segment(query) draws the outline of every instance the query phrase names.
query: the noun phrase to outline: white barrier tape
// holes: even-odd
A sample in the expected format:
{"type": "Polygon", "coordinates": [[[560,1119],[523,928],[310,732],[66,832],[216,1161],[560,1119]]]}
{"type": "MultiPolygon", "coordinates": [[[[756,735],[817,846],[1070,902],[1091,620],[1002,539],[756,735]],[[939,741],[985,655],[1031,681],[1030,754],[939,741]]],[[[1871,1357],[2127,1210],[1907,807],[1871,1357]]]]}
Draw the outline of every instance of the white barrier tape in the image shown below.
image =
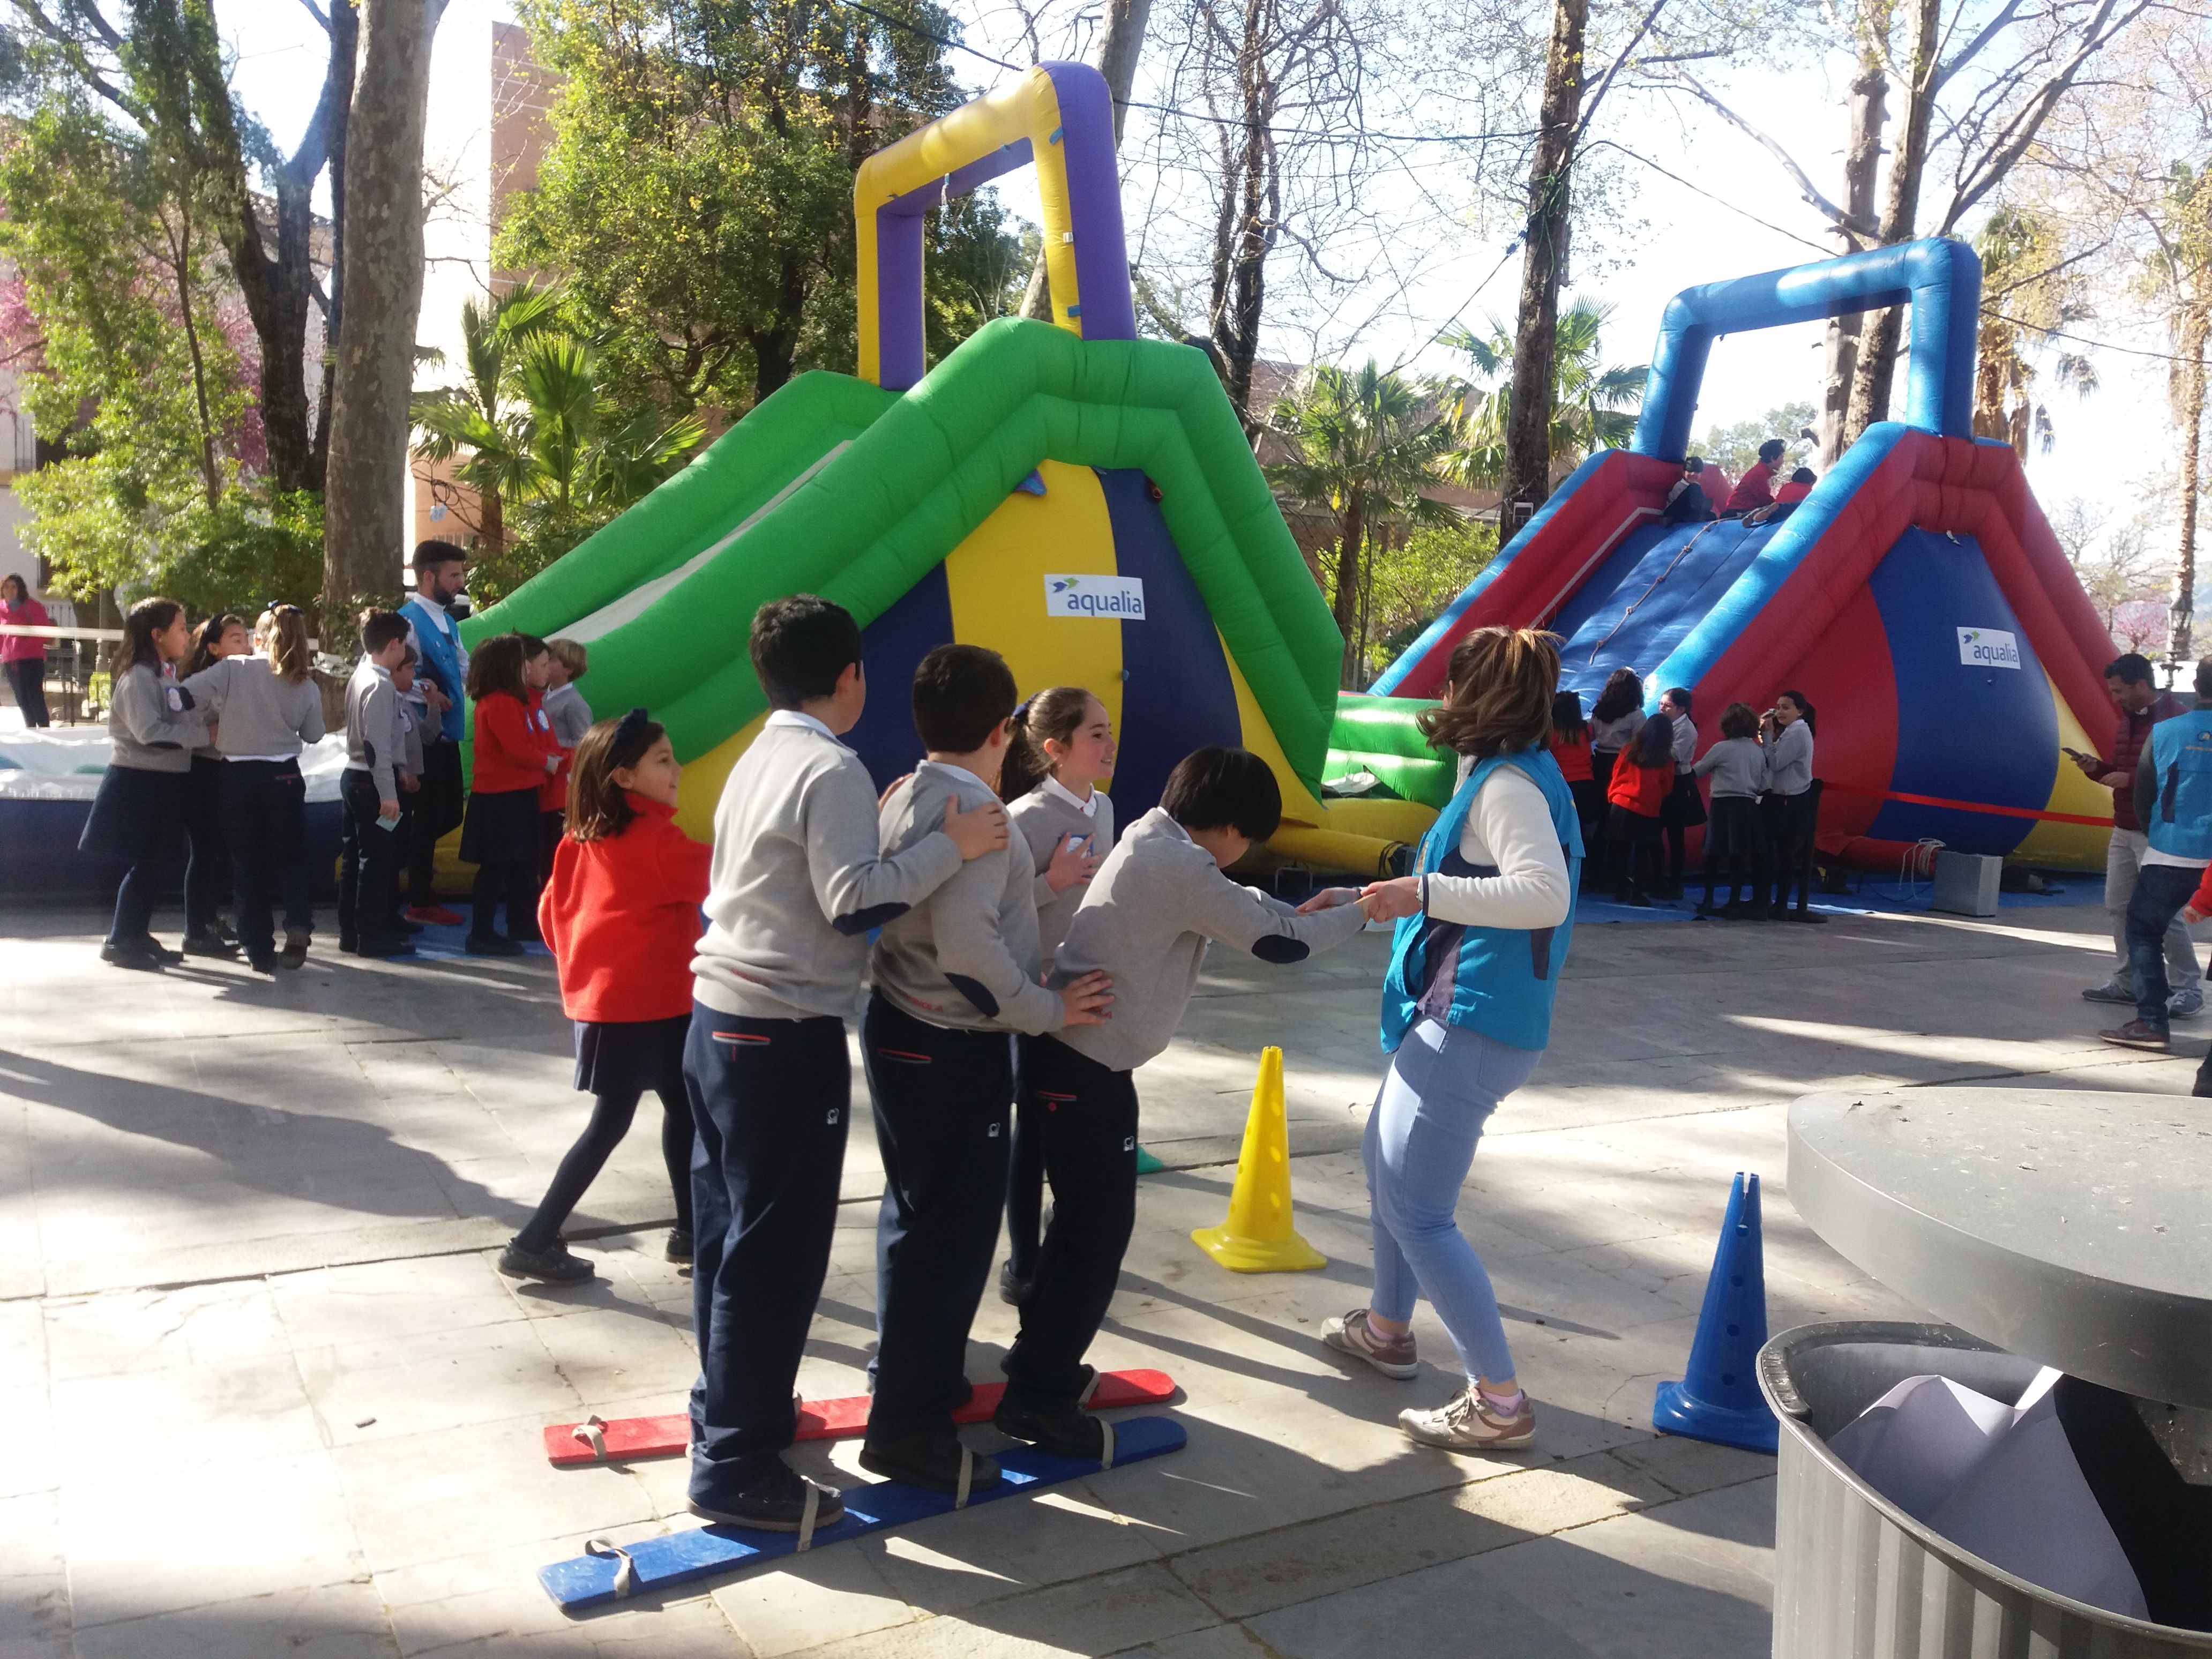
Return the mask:
{"type": "Polygon", "coordinates": [[[595,1414],[575,1426],[571,1437],[592,1449],[597,1461],[605,1462],[607,1456],[604,1432],[605,1424],[603,1419],[595,1414]]]}
{"type": "Polygon", "coordinates": [[[810,1549],[818,1513],[821,1489],[810,1480],[805,1482],[806,1495],[795,1549],[796,1553],[805,1553],[810,1549]]]}
{"type": "Polygon", "coordinates": [[[604,1538],[588,1539],[584,1546],[586,1555],[617,1558],[620,1564],[617,1571],[612,1592],[615,1600],[628,1599],[633,1593],[635,1583],[634,1564],[629,1553],[604,1538]]]}
{"type": "Polygon", "coordinates": [[[955,1510],[963,1510],[969,1504],[974,1468],[974,1455],[963,1443],[961,1449],[961,1464],[956,1495],[955,1510]]]}
{"type": "Polygon", "coordinates": [[[1114,1426],[1110,1421],[1100,1418],[1098,1421],[1103,1437],[1100,1468],[1102,1472],[1111,1469],[1114,1466],[1115,1452],[1115,1440],[1114,1426]]]}

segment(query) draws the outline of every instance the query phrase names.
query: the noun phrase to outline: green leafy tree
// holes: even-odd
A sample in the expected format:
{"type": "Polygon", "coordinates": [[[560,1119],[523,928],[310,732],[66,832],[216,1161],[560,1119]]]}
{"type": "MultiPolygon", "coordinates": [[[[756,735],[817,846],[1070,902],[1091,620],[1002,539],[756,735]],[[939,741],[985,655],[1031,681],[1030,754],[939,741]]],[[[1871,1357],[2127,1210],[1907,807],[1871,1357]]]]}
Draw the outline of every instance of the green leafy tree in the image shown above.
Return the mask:
{"type": "MultiPolygon", "coordinates": [[[[853,177],[867,155],[964,101],[935,42],[854,8],[799,0],[524,0],[538,58],[563,79],[535,191],[516,199],[499,243],[501,264],[560,275],[572,332],[594,341],[608,381],[629,408],[743,410],[806,367],[852,369],[855,360],[853,177]]],[[[939,356],[982,322],[1018,307],[1027,268],[992,196],[968,197],[927,216],[927,345],[939,356]]],[[[947,39],[957,26],[927,0],[886,0],[877,10],[947,39]]]]}
{"type": "MultiPolygon", "coordinates": [[[[2046,403],[2035,397],[2037,349],[2051,333],[2093,319],[2086,279],[2064,250],[2065,227],[2057,216],[2007,201],[1997,204],[1974,244],[1984,267],[1979,319],[1973,429],[1977,435],[2007,441],[2025,461],[2033,441],[2047,455],[2057,437],[2046,403]]],[[[2051,364],[2052,382],[2081,397],[2095,391],[2100,381],[2093,362],[2059,343],[2051,364]]]]}
{"type": "MultiPolygon", "coordinates": [[[[1602,331],[1613,307],[1578,296],[1557,318],[1553,365],[1553,401],[1548,450],[1553,469],[1573,465],[1599,449],[1625,447],[1632,436],[1648,368],[1606,365],[1602,356],[1602,331]]],[[[1444,470],[1455,481],[1474,487],[1497,487],[1505,474],[1515,344],[1512,332],[1493,318],[1485,337],[1462,329],[1444,335],[1443,343],[1465,354],[1477,380],[1454,381],[1455,438],[1444,470]]]]}
{"type": "Polygon", "coordinates": [[[1341,684],[1355,690],[1362,683],[1371,608],[1372,549],[1395,527],[1444,524],[1456,520],[1451,509],[1425,496],[1449,440],[1441,404],[1428,387],[1378,367],[1371,359],[1356,372],[1324,365],[1306,372],[1292,396],[1278,402],[1267,424],[1292,449],[1295,459],[1267,468],[1276,489],[1331,517],[1337,532],[1337,554],[1325,588],[1345,642],[1341,684]]]}
{"type": "Polygon", "coordinates": [[[1402,540],[1382,548],[1374,558],[1369,629],[1372,637],[1364,678],[1370,679],[1410,647],[1425,628],[1486,568],[1497,551],[1497,526],[1471,520],[1414,527],[1402,540]]]}
{"type": "Polygon", "coordinates": [[[521,399],[514,371],[522,345],[556,327],[557,291],[527,283],[486,302],[470,299],[462,305],[463,378],[459,383],[416,395],[410,414],[421,437],[416,453],[434,461],[467,456],[458,474],[476,495],[475,528],[483,556],[495,558],[506,550],[505,502],[528,491],[534,460],[519,438],[516,417],[521,399]]]}
{"type": "Polygon", "coordinates": [[[1777,471],[1784,475],[1805,463],[1817,440],[1804,435],[1814,422],[1814,411],[1810,402],[1794,402],[1771,410],[1754,420],[1738,422],[1728,427],[1711,425],[1698,453],[1719,466],[1731,481],[1740,478],[1746,469],[1756,462],[1759,446],[1768,439],[1779,438],[1786,443],[1784,459],[1777,471]]]}

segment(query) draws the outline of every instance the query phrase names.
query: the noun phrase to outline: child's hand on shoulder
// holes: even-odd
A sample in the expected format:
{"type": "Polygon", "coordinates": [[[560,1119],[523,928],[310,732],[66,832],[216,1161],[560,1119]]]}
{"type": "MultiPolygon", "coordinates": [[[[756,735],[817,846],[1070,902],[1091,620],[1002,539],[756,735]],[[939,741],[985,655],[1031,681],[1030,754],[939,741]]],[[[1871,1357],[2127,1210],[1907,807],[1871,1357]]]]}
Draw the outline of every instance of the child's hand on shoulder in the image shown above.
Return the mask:
{"type": "Polygon", "coordinates": [[[1079,836],[1072,832],[1064,836],[1055,848],[1045,872],[1047,882],[1055,894],[1073,885],[1090,882],[1103,861],[1103,855],[1094,851],[1095,836],[1079,836]]]}
{"type": "Polygon", "coordinates": [[[986,801],[963,813],[957,799],[948,800],[940,828],[952,840],[964,861],[1004,848],[1008,843],[1007,816],[1002,804],[995,800],[986,801]]]}
{"type": "Polygon", "coordinates": [[[1297,915],[1305,915],[1358,902],[1361,896],[1361,889],[1347,886],[1324,889],[1316,892],[1297,908],[1297,915]]]}
{"type": "Polygon", "coordinates": [[[1100,1024],[1110,1021],[1111,978],[1103,971],[1094,970],[1081,976],[1058,991],[1063,1004],[1065,1025],[1100,1024]]]}

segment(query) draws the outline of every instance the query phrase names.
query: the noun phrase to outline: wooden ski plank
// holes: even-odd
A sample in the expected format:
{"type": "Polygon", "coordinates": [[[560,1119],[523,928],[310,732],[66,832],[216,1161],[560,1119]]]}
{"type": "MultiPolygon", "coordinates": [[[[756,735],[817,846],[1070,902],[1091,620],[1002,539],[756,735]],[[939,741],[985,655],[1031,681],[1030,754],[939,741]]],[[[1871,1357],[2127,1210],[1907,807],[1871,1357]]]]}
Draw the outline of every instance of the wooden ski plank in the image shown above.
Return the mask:
{"type": "MultiPolygon", "coordinates": [[[[587,1467],[604,1462],[623,1462],[683,1455],[689,1448],[689,1416],[676,1414],[550,1425],[542,1431],[548,1461],[556,1467],[587,1467]]],[[[1173,1398],[1176,1385],[1165,1372],[1141,1369],[1102,1373],[1085,1406],[1093,1411],[1164,1403],[1173,1398]]],[[[869,1397],[862,1395],[800,1403],[797,1440],[854,1438],[865,1431],[869,1397]]],[[[954,1413],[956,1422],[965,1424],[989,1421],[1003,1394],[1004,1383],[978,1384],[970,1401],[954,1413]]]]}
{"type": "MultiPolygon", "coordinates": [[[[638,1541],[616,1551],[611,1546],[543,1567],[537,1576],[552,1600],[571,1614],[794,1553],[799,1546],[797,1534],[718,1525],[684,1530],[638,1541]]],[[[813,1548],[954,1510],[955,1496],[891,1480],[849,1487],[842,1492],[843,1518],[812,1534],[813,1548]]],[[[1002,1480],[970,1494],[969,1507],[1103,1472],[1097,1460],[1063,1457],[1024,1444],[997,1455],[1002,1480]]],[[[1114,1468],[1178,1450],[1187,1442],[1183,1426],[1170,1418],[1145,1416],[1115,1423],[1114,1468]]]]}

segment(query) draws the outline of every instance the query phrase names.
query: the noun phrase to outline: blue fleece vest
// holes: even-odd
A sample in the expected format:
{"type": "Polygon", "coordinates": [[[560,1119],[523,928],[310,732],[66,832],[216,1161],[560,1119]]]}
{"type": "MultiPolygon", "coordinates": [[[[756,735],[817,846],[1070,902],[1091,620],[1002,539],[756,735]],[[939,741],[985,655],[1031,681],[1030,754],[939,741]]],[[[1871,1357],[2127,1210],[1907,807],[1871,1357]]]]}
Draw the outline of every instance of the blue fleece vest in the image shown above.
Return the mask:
{"type": "Polygon", "coordinates": [[[2198,709],[2158,723],[2151,729],[2150,747],[2156,774],[2157,790],[2150,818],[2144,825],[2150,847],[2162,853],[2189,859],[2212,859],[2212,709],[2198,709]]]}
{"type": "Polygon", "coordinates": [[[401,609],[414,628],[422,650],[422,672],[427,672],[452,704],[440,717],[440,734],[447,740],[459,741],[465,735],[468,706],[465,693],[465,656],[459,641],[458,623],[446,617],[451,632],[441,628],[433,613],[444,614],[417,594],[410,598],[401,609]]]}
{"type": "Polygon", "coordinates": [[[1565,857],[1570,895],[1569,914],[1557,927],[1534,930],[1450,924],[1419,914],[1399,921],[1382,996],[1382,1042],[1384,1052],[1395,1052],[1418,1018],[1417,1007],[1448,953],[1456,951],[1456,971],[1447,1023],[1471,1028],[1510,1047],[1540,1050],[1547,1045],[1553,1006],[1572,927],[1576,890],[1584,850],[1573,797],[1548,749],[1484,759],[1474,768],[1423,841],[1417,872],[1425,878],[1431,874],[1497,876],[1497,867],[1470,866],[1457,852],[1474,798],[1492,773],[1503,765],[1515,766],[1536,783],[1544,794],[1565,857]]]}

